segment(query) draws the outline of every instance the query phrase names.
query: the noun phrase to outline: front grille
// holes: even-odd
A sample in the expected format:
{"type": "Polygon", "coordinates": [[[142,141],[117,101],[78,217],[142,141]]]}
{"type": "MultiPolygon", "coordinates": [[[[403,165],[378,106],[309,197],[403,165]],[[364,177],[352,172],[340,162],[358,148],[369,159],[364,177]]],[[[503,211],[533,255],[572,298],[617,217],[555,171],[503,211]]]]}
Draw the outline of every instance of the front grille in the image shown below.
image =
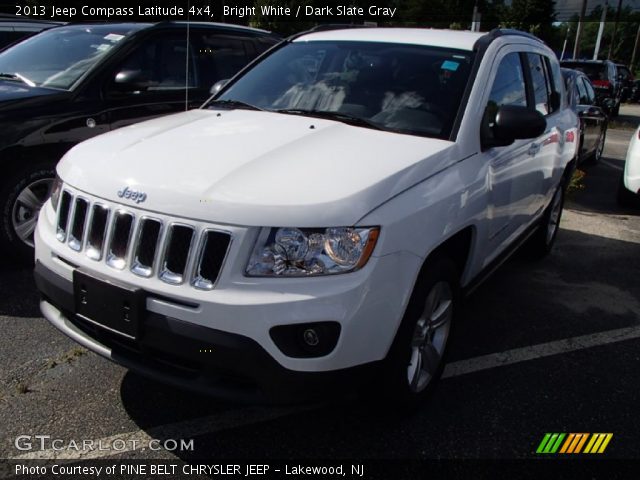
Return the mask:
{"type": "Polygon", "coordinates": [[[92,202],[65,189],[60,199],[56,225],[56,238],[76,252],[84,252],[87,257],[96,262],[104,260],[109,267],[118,270],[129,270],[140,277],[149,278],[155,275],[164,282],[178,286],[188,281],[193,287],[204,290],[211,290],[216,283],[232,238],[229,233],[207,228],[199,230],[196,226],[176,221],[167,221],[139,214],[135,211],[109,206],[99,202],[92,202]]]}

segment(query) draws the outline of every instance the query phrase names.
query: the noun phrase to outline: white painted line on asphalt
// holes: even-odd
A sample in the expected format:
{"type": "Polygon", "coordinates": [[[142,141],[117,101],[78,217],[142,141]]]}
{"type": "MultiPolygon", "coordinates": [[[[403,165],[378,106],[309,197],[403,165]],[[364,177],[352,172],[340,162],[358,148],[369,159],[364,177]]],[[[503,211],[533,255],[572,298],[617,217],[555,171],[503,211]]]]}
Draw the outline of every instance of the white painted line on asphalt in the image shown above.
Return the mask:
{"type": "Polygon", "coordinates": [[[509,350],[502,352],[476,357],[447,364],[442,377],[447,378],[527,361],[570,352],[632,339],[640,338],[640,326],[633,326],[554,341],[546,343],[509,350]]]}
{"type": "MultiPolygon", "coordinates": [[[[198,436],[272,420],[302,412],[317,409],[317,405],[275,408],[265,407],[251,407],[223,412],[219,414],[153,427],[145,431],[139,430],[117,434],[92,441],[93,450],[79,450],[74,448],[38,450],[8,458],[12,460],[80,460],[101,458],[124,454],[128,452],[145,450],[149,452],[149,442],[159,438],[161,446],[164,439],[187,440],[198,436]]],[[[541,358],[632,339],[640,338],[640,326],[634,326],[550,342],[472,358],[447,364],[442,378],[448,378],[541,358]]],[[[79,447],[83,443],[77,440],[79,447]]]]}
{"type": "Polygon", "coordinates": [[[249,407],[237,410],[232,410],[217,414],[153,427],[145,431],[139,430],[121,433],[91,441],[93,449],[82,450],[82,440],[75,440],[79,448],[65,448],[38,450],[8,458],[12,460],[80,460],[103,458],[123,454],[137,450],[151,451],[148,443],[157,438],[159,443],[153,442],[153,450],[162,450],[163,441],[167,439],[176,440],[179,444],[181,439],[188,440],[198,436],[225,430],[272,420],[293,414],[318,408],[314,405],[305,406],[273,408],[261,407],[249,407]]]}
{"type": "Polygon", "coordinates": [[[604,159],[599,160],[602,164],[619,171],[624,171],[624,167],[619,165],[616,165],[604,159]]]}

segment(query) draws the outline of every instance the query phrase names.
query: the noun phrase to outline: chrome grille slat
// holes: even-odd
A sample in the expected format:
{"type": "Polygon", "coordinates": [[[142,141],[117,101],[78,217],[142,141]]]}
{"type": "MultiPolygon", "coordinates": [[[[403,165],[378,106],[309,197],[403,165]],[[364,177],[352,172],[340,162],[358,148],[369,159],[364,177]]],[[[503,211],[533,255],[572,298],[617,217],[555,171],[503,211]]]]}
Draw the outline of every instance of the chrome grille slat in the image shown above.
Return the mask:
{"type": "Polygon", "coordinates": [[[161,236],[162,222],[154,218],[143,217],[138,224],[138,230],[136,234],[136,240],[133,247],[132,272],[143,277],[150,277],[153,272],[154,262],[157,252],[161,236]]]}
{"type": "Polygon", "coordinates": [[[127,263],[127,255],[134,225],[134,215],[124,210],[119,210],[114,213],[112,221],[111,230],[107,250],[107,264],[112,267],[120,270],[124,269],[127,263]]]}
{"type": "Polygon", "coordinates": [[[202,290],[212,290],[217,282],[230,246],[232,237],[229,232],[190,224],[137,214],[135,210],[101,201],[91,201],[82,194],[64,189],[59,202],[56,223],[56,238],[76,252],[81,252],[93,261],[104,261],[109,266],[117,270],[125,270],[144,278],[156,277],[165,283],[190,287],[202,290]]]}
{"type": "Polygon", "coordinates": [[[192,285],[196,288],[206,290],[210,290],[214,287],[227,254],[230,242],[230,236],[222,232],[211,230],[205,230],[202,235],[199,248],[195,271],[193,276],[192,285]]]}
{"type": "Polygon", "coordinates": [[[58,214],[56,228],[56,237],[59,241],[64,242],[66,241],[68,227],[70,216],[70,211],[72,204],[73,196],[69,192],[65,190],[62,194],[58,208],[58,214]]]}
{"type": "Polygon", "coordinates": [[[76,251],[80,251],[82,248],[84,236],[86,221],[88,210],[88,201],[81,197],[76,197],[74,204],[72,217],[70,221],[69,236],[69,247],[76,251]]]}
{"type": "Polygon", "coordinates": [[[99,203],[95,203],[90,210],[91,214],[90,215],[86,244],[86,255],[93,260],[97,261],[101,260],[104,248],[105,239],[107,234],[107,228],[109,224],[109,211],[108,207],[99,203]]]}
{"type": "Polygon", "coordinates": [[[160,279],[171,284],[179,284],[183,283],[187,269],[190,254],[195,236],[195,229],[191,226],[175,223],[170,225],[163,254],[162,268],[160,274],[160,279]]]}

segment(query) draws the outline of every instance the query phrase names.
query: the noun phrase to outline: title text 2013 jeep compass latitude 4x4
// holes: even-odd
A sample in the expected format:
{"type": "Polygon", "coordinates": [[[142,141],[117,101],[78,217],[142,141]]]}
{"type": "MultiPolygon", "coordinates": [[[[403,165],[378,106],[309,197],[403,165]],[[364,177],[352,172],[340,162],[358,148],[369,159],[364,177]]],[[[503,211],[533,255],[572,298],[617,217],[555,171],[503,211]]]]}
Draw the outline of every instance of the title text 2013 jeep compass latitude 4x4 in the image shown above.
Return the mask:
{"type": "Polygon", "coordinates": [[[97,137],[72,149],[58,165],[59,182],[40,216],[36,237],[36,279],[42,295],[41,311],[53,325],[89,349],[137,371],[171,383],[217,394],[252,398],[261,393],[274,400],[308,395],[355,378],[365,380],[404,404],[416,404],[429,391],[443,369],[443,357],[461,295],[526,238],[535,252],[545,254],[554,242],[563,205],[564,188],[576,154],[577,118],[566,105],[560,67],[552,51],[534,37],[505,30],[488,34],[413,29],[354,29],[310,32],[287,40],[234,78],[201,109],[145,122],[97,137]]]}

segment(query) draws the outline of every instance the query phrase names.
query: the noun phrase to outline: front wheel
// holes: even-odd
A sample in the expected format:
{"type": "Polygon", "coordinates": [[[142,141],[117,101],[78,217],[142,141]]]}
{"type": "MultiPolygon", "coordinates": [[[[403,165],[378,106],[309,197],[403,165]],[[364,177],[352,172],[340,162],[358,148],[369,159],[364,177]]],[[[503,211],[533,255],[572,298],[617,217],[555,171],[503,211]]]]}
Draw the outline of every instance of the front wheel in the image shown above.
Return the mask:
{"type": "Polygon", "coordinates": [[[405,314],[386,360],[383,371],[380,394],[384,399],[400,406],[412,408],[417,406],[430,394],[441,375],[445,364],[446,353],[459,303],[459,276],[454,262],[447,258],[441,257],[428,262],[416,283],[405,314]]]}
{"type": "Polygon", "coordinates": [[[41,164],[43,163],[24,166],[6,181],[0,190],[0,245],[7,251],[21,260],[27,262],[33,258],[34,234],[40,209],[50,196],[54,181],[55,173],[54,167],[50,164],[41,164]]]}

